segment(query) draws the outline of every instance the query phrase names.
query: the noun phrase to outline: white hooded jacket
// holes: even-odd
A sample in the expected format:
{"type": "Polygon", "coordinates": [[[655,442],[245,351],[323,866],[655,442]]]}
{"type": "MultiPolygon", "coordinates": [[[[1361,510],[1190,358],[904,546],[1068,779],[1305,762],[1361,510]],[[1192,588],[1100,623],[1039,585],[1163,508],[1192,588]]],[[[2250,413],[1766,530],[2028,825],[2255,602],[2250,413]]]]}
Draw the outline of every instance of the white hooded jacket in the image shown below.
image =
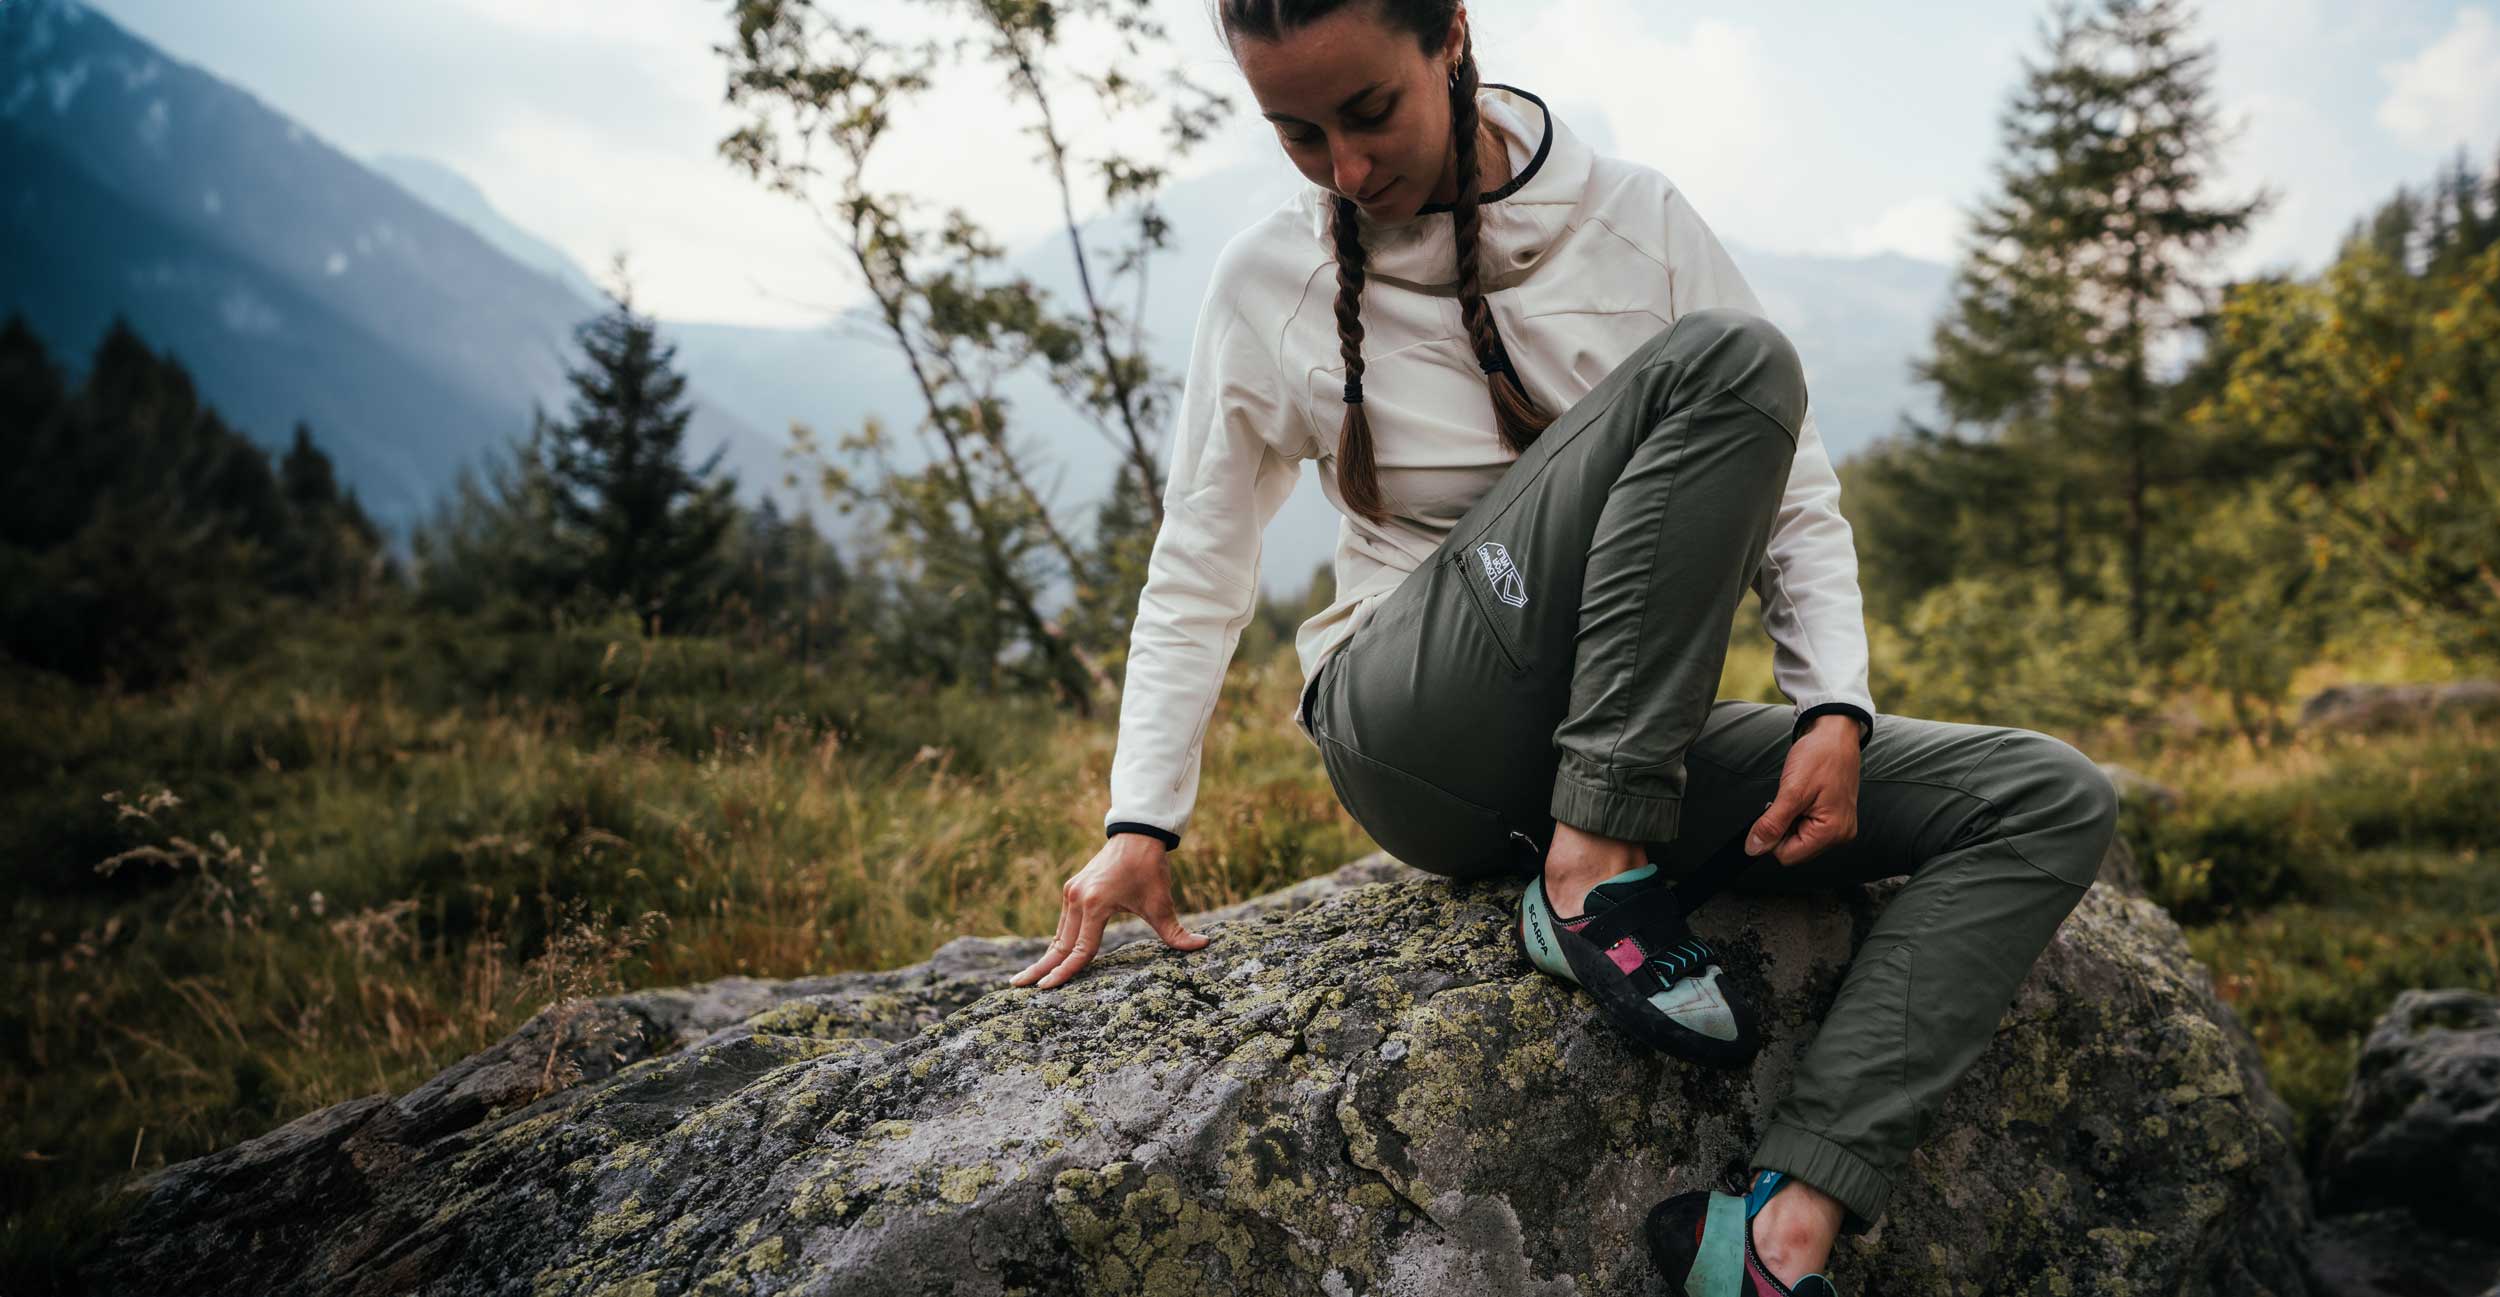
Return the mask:
{"type": "MultiPolygon", "coordinates": [[[[1305,683],[1517,458],[1500,440],[1483,374],[1466,339],[1455,282],[1452,217],[1438,203],[1393,226],[1360,218],[1368,269],[1362,305],[1365,402],[1387,522],[1375,525],[1348,510],[1338,492],[1335,459],[1345,377],[1334,313],[1336,278],[1327,189],[1309,186],[1231,239],[1220,254],[1198,320],[1170,451],[1164,510],[1131,634],[1106,823],[1177,840],[1195,806],[1205,734],[1239,636],[1255,611],[1262,532],[1290,495],[1305,460],[1317,461],[1324,494],[1341,515],[1333,563],[1338,598],[1295,635],[1305,683]]],[[[1512,179],[1479,203],[1480,287],[1523,386],[1548,412],[1560,414],[1683,312],[1718,305],[1764,313],[1727,253],[1684,196],[1655,168],[1593,153],[1528,91],[1488,82],[1478,87],[1479,110],[1510,154],[1512,179]]],[[[1852,530],[1837,508],[1839,485],[1809,409],[1764,562],[1752,579],[1775,650],[1774,679],[1800,713],[1826,703],[1874,715],[1852,530]]]]}

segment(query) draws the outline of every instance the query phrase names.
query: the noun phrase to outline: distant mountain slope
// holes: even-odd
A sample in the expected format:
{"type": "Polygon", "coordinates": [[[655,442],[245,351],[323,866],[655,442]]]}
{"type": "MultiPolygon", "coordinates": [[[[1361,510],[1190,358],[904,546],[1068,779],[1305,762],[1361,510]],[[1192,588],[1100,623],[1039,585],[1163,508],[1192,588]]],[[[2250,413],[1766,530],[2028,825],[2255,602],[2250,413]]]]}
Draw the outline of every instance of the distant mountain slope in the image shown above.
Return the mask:
{"type": "Polygon", "coordinates": [[[1812,408],[1832,459],[1843,460],[1894,429],[1902,410],[1931,418],[1932,398],[1910,375],[1910,360],[1926,347],[1933,322],[1948,303],[1953,270],[1942,264],[1893,254],[1848,258],[1771,254],[1731,245],[1731,251],[1767,312],[1796,342],[1808,373],[1812,408]]]}
{"type": "MultiPolygon", "coordinates": [[[[71,0],[20,0],[0,7],[0,112],[10,162],[0,192],[14,238],[0,260],[1,309],[23,309],[58,355],[82,362],[112,312],[124,311],[143,335],[183,356],[208,396],[265,445],[280,445],[296,415],[306,416],[383,521],[406,522],[465,464],[525,431],[533,402],[561,409],[573,326],[593,311],[567,282],[513,259],[477,233],[238,89],[172,58],[71,0]]],[[[758,438],[699,396],[694,446],[731,442],[731,466],[744,470],[760,459],[758,438]]]]}
{"type": "Polygon", "coordinates": [[[383,155],[368,159],[368,166],[473,231],[511,259],[555,279],[584,303],[593,304],[600,302],[605,291],[559,248],[509,221],[470,180],[448,167],[427,159],[403,155],[383,155]]]}
{"type": "Polygon", "coordinates": [[[0,123],[0,302],[24,311],[60,362],[81,370],[115,314],[124,315],[151,346],[178,359],[228,421],[265,447],[278,447],[298,419],[305,420],[376,518],[407,518],[424,508],[460,461],[452,430],[511,432],[512,414],[458,387],[282,278],[131,204],[4,120],[0,123]]]}
{"type": "MultiPolygon", "coordinates": [[[[0,310],[22,305],[58,354],[82,359],[114,309],[195,368],[209,397],[271,445],[298,415],[308,418],[379,517],[401,521],[426,504],[456,466],[524,431],[532,400],[560,409],[570,327],[597,308],[597,285],[570,258],[451,169],[421,158],[350,159],[244,92],[177,61],[67,0],[0,0],[0,215],[10,246],[0,254],[0,310]]],[[[793,420],[832,438],[875,413],[896,429],[903,463],[916,462],[917,392],[874,327],[795,329],[668,323],[700,406],[693,445],[731,444],[726,462],[753,491],[776,489],[793,420]]],[[[1949,268],[1896,256],[1842,259],[1770,255],[1743,247],[1741,230],[1719,230],[1772,314],[1799,342],[1829,453],[1839,460],[1886,432],[1918,397],[1906,370],[1947,290],[1949,268]]],[[[1152,348],[1176,381],[1217,252],[1235,231],[1300,188],[1302,179],[1280,158],[1196,176],[1169,186],[1161,201],[1175,244],[1156,259],[1142,311],[1152,348]]],[[[1078,526],[1116,472],[1116,451],[1071,413],[1037,373],[1003,383],[1021,435],[1048,449],[1044,477],[1078,526]]],[[[1294,590],[1333,550],[1338,520],[1319,493],[1313,468],[1266,536],[1263,584],[1294,590]]],[[[1017,252],[1008,264],[1072,307],[1076,281],[1066,239],[1052,234],[1017,252]]],[[[1087,228],[1088,246],[1110,242],[1114,230],[1087,228]]]]}

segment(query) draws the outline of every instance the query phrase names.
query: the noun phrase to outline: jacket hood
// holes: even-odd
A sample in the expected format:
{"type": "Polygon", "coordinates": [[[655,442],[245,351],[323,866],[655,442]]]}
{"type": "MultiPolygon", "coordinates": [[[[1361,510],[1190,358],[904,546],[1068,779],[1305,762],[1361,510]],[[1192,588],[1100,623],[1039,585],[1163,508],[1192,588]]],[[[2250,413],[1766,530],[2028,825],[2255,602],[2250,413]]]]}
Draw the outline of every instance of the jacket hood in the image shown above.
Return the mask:
{"type": "MultiPolygon", "coordinates": [[[[1483,82],[1477,92],[1478,111],[1498,134],[1526,144],[1530,160],[1502,187],[1482,193],[1479,208],[1479,250],[1495,252],[1494,266],[1514,264],[1508,253],[1525,249],[1520,265],[1568,228],[1570,214],[1584,201],[1593,159],[1586,145],[1551,113],[1541,97],[1508,84],[1483,82]]],[[[1397,223],[1379,223],[1357,209],[1357,219],[1366,251],[1366,274],[1422,287],[1455,290],[1455,245],[1451,205],[1434,203],[1397,223]]],[[[1330,232],[1335,195],[1323,186],[1307,183],[1299,196],[1303,217],[1314,239],[1333,259],[1335,242],[1330,232]]]]}

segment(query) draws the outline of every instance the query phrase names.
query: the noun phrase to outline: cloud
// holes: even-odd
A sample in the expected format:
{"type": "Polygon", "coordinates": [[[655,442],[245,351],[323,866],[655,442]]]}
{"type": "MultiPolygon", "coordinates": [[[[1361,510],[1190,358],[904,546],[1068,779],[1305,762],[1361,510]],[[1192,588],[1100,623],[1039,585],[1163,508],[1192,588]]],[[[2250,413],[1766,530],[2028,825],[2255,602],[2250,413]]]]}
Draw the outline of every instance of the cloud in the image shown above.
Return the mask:
{"type": "MultiPolygon", "coordinates": [[[[617,247],[631,251],[644,303],[675,317],[801,324],[859,291],[812,212],[736,173],[715,151],[739,115],[721,104],[725,68],[710,48],[731,35],[719,0],[438,0],[254,0],[247,20],[197,0],[94,0],[100,10],[253,92],[352,153],[426,156],[470,176],[504,213],[595,271],[617,247]]],[[[1950,200],[1975,200],[1997,143],[1989,124],[2033,48],[2037,4],[1965,0],[1900,12],[1838,2],[1749,7],[1741,0],[1513,0],[1470,6],[1485,77],[1535,90],[1598,151],[1656,167],[1682,188],[1725,241],[1769,252],[1949,256],[1961,221],[1950,200]]],[[[2224,151],[2220,195],[2267,183],[2281,199],[2229,264],[2313,260],[2374,199],[2422,176],[2460,143],[2484,153],[2500,132],[2500,0],[2415,0],[2365,7],[2325,0],[2201,0],[2203,34],[2220,45],[2216,101],[2247,128],[2224,151]]],[[[905,110],[871,166],[872,185],[914,193],[936,211],[959,205],[1009,247],[1056,235],[1058,201],[994,65],[975,58],[905,110]]],[[[1171,168],[1175,182],[1250,163],[1241,219],[1303,183],[1266,128],[1210,19],[1210,0],[1151,0],[1173,43],[1134,70],[1151,75],[1171,56],[1196,83],[1232,98],[1235,112],[1203,147],[1171,168]]],[[[960,5],[866,0],[842,8],[892,37],[968,31],[960,5]]],[[[1107,125],[1080,91],[1056,103],[1081,159],[1116,143],[1159,159],[1148,121],[1107,125]]],[[[1067,50],[1066,66],[1097,68],[1138,63],[1098,36],[1067,50]]]]}
{"type": "Polygon", "coordinates": [[[1660,33],[1661,7],[1629,0],[1556,0],[1537,12],[1533,34],[1514,19],[1493,31],[1493,13],[1479,20],[1487,29],[1480,43],[1486,79],[1538,88],[1564,89],[1577,111],[1598,115],[1581,135],[1609,138],[1609,153],[1657,168],[1686,191],[1715,227],[1739,229],[1753,242],[1791,242],[1800,227],[1794,168],[1765,168],[1764,160],[1794,154],[1793,114],[1759,28],[1712,18],[1699,19],[1678,39],[1660,33]]]}
{"type": "Polygon", "coordinates": [[[2481,141],[2500,129],[2500,25],[2480,6],[2461,7],[2448,31],[2411,59],[2381,65],[2382,76],[2393,84],[2376,111],[2379,124],[2409,143],[2436,148],[2481,141]]]}

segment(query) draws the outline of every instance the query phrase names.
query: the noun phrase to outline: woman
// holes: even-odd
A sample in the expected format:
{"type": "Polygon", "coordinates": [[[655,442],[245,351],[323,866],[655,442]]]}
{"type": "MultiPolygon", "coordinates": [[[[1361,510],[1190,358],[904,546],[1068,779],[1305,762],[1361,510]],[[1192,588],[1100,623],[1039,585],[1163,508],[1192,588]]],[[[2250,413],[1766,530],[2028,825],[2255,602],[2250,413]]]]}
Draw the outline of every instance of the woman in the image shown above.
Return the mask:
{"type": "Polygon", "coordinates": [[[2115,790],[2074,747],[2036,732],[1873,713],[1852,541],[1794,355],[1690,203],[1654,168],[1592,154],[1531,93],[1480,81],[1457,0],[1217,0],[1225,36],[1281,146],[1312,185],[1225,246],[1196,329],[1159,531],[1131,642],[1104,848],[1068,882],[1058,936],[1013,983],[1055,988],[1087,965],[1113,912],[1139,913],[1175,949],[1204,947],[1174,916],[1166,861],[1193,808],[1205,725],[1254,598],[1260,537],[1309,458],[1340,513],[1337,601],[1296,635],[1307,679],[1296,713],[1354,818],[1398,860],[1454,878],[1526,873],[1518,934],[1534,966],[1585,987],[1627,1033],[1688,1059],[1740,1065],[1758,1046],[1751,1014],[1682,917],[1724,865],[1759,860],[1746,886],[1832,888],[1909,872],[1910,881],[1879,917],[1754,1153],[1748,1192],[1678,1194],[1650,1213],[1649,1248],[1666,1278],[1690,1294],[1833,1293],[1823,1268],[1838,1232],[1869,1229],[1952,1083],[1983,1049],[2028,968],[2091,881],[2114,832],[2115,790]],[[1786,707],[1714,698],[1733,613],[1748,584],[1760,594],[1786,707]]]}

